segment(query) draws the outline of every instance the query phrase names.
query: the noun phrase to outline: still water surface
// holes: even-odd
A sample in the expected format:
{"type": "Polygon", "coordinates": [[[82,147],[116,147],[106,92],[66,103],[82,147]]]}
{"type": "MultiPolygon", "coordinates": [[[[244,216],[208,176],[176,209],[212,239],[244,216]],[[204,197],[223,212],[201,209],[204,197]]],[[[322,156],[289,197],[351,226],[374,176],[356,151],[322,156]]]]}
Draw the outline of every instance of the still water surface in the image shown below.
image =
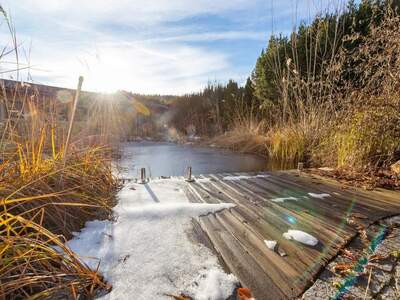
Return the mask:
{"type": "Polygon", "coordinates": [[[263,171],[270,169],[265,158],[256,155],[248,154],[241,154],[229,150],[213,148],[200,147],[189,145],[184,145],[171,143],[155,142],[146,142],[132,142],[122,144],[122,151],[121,164],[125,169],[126,175],[139,177],[141,167],[146,168],[147,176],[151,177],[166,176],[177,176],[187,174],[187,166],[192,166],[193,174],[203,174],[229,172],[240,172],[263,171]]]}

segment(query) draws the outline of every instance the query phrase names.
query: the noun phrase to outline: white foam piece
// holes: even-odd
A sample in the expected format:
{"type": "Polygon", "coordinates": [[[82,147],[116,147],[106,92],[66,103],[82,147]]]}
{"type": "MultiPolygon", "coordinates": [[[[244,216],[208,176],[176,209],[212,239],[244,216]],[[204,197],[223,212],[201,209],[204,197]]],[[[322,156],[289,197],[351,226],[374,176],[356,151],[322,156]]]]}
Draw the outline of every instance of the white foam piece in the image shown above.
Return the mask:
{"type": "Polygon", "coordinates": [[[283,237],[289,240],[293,239],[299,242],[307,245],[314,246],[318,244],[318,239],[311,235],[303,231],[299,230],[288,230],[288,232],[284,233],[283,232],[283,237]]]}
{"type": "Polygon", "coordinates": [[[326,193],[308,193],[309,196],[314,198],[323,199],[327,197],[331,197],[331,195],[326,193]]]}

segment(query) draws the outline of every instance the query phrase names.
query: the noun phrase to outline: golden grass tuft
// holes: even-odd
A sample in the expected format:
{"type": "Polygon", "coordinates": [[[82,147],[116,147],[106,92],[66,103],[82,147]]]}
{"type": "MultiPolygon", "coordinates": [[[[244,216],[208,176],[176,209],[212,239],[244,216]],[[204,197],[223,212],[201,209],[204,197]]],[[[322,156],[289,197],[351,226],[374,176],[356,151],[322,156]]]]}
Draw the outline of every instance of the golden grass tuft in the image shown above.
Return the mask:
{"type": "MultiPolygon", "coordinates": [[[[70,104],[46,94],[42,96],[37,88],[20,82],[8,84],[2,81],[0,88],[0,258],[0,299],[91,299],[100,293],[109,291],[110,287],[96,270],[92,270],[81,261],[65,244],[66,240],[72,237],[72,232],[80,230],[88,220],[111,217],[112,208],[115,204],[115,197],[119,184],[113,172],[110,148],[100,143],[91,143],[91,132],[101,132],[96,141],[107,141],[113,128],[107,130],[110,122],[122,119],[117,110],[110,109],[94,110],[92,115],[82,112],[79,118],[87,120],[86,133],[75,131],[70,145],[65,145],[67,124],[65,117],[71,116],[69,109],[70,104]],[[92,120],[110,120],[103,123],[103,127],[94,131],[89,130],[92,123],[95,128],[98,123],[92,120]]],[[[0,65],[6,54],[18,63],[19,43],[16,38],[15,27],[0,6],[0,12],[3,16],[11,37],[11,49],[7,45],[0,56],[0,65]]],[[[94,100],[96,105],[103,107],[98,98],[94,100]]],[[[17,69],[15,78],[20,78],[17,69]]]]}
{"type": "Polygon", "coordinates": [[[106,218],[111,218],[112,207],[115,203],[115,194],[119,186],[118,182],[112,171],[109,151],[106,147],[94,146],[80,148],[72,147],[66,158],[62,136],[59,140],[54,126],[45,121],[30,119],[21,121],[17,130],[15,126],[12,133],[6,135],[7,149],[2,154],[0,185],[0,286],[0,299],[66,299],[91,298],[102,289],[110,289],[99,274],[85,266],[79,259],[65,244],[66,239],[72,238],[72,232],[81,230],[87,220],[106,218]]]}
{"type": "MultiPolygon", "coordinates": [[[[65,124],[59,124],[51,111],[42,108],[47,103],[37,95],[33,97],[8,97],[10,92],[3,91],[2,103],[8,108],[14,108],[3,123],[0,145],[0,299],[90,299],[103,290],[111,289],[96,271],[91,270],[65,245],[65,241],[72,237],[72,232],[79,231],[88,220],[107,218],[112,218],[112,208],[115,204],[115,197],[119,184],[113,172],[110,148],[100,145],[90,145],[72,143],[67,154],[65,150],[65,124]],[[17,106],[22,110],[15,113],[17,106]],[[42,103],[41,108],[35,103],[42,103]]],[[[77,140],[81,141],[84,136],[79,136],[77,140]]]]}
{"type": "Polygon", "coordinates": [[[210,144],[213,144],[219,147],[228,148],[239,152],[246,153],[256,153],[260,155],[267,156],[266,148],[267,142],[267,138],[265,135],[265,126],[263,122],[257,122],[250,120],[236,120],[231,130],[222,135],[216,137],[210,140],[210,144]]]}
{"type": "Polygon", "coordinates": [[[63,237],[54,234],[46,229],[34,220],[43,221],[45,208],[41,208],[32,219],[26,219],[18,215],[2,212],[0,218],[0,299],[66,299],[93,298],[101,290],[108,291],[111,287],[105,283],[100,275],[83,264],[69,248],[65,246],[63,237]]]}
{"type": "Polygon", "coordinates": [[[0,299],[72,299],[93,298],[100,290],[109,290],[110,288],[96,271],[90,270],[65,244],[66,239],[72,238],[72,232],[81,230],[87,220],[111,217],[112,207],[115,203],[115,194],[119,184],[113,173],[108,149],[100,146],[75,149],[64,159],[65,152],[61,143],[57,143],[55,132],[48,123],[43,122],[38,130],[31,129],[31,134],[17,135],[15,131],[7,140],[7,151],[3,152],[3,160],[0,164],[1,175],[0,180],[0,287],[0,299]]]}

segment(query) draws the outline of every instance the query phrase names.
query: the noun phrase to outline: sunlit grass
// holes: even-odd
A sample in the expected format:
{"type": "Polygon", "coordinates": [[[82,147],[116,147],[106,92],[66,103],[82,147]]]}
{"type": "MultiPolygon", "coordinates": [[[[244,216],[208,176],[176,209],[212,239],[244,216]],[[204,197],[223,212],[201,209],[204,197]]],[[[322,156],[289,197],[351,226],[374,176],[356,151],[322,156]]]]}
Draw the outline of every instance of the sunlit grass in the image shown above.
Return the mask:
{"type": "Polygon", "coordinates": [[[5,299],[54,299],[69,298],[76,299],[84,297],[91,298],[98,293],[99,289],[109,290],[110,286],[105,283],[100,275],[83,264],[75,254],[66,246],[63,237],[54,234],[41,225],[44,219],[44,208],[40,208],[32,219],[26,219],[19,215],[14,215],[3,211],[0,215],[0,296],[5,299]]]}
{"type": "Polygon", "coordinates": [[[20,121],[18,126],[10,127],[10,131],[6,136],[7,150],[2,153],[0,188],[1,209],[0,214],[0,280],[1,284],[0,297],[14,299],[31,297],[33,299],[72,297],[76,299],[83,297],[91,298],[97,293],[99,288],[108,290],[110,288],[103,280],[100,275],[83,264],[65,244],[66,239],[71,238],[74,231],[79,231],[87,220],[102,218],[110,218],[112,207],[115,203],[115,193],[118,187],[118,183],[112,171],[109,149],[103,146],[73,147],[65,158],[64,136],[57,136],[56,124],[50,123],[38,112],[29,119],[20,121]]]}

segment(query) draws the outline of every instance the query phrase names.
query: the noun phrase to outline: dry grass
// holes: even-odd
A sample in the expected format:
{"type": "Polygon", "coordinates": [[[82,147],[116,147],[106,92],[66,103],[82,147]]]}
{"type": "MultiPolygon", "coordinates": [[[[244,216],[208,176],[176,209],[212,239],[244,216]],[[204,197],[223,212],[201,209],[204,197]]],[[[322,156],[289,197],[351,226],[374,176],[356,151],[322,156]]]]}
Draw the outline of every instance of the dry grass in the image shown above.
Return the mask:
{"type": "Polygon", "coordinates": [[[267,155],[266,149],[267,142],[267,138],[265,134],[265,127],[264,122],[258,122],[250,120],[237,120],[234,124],[232,129],[224,134],[211,139],[210,144],[213,144],[219,147],[227,148],[244,153],[256,153],[265,156],[267,155]]]}
{"type": "MultiPolygon", "coordinates": [[[[65,122],[59,122],[55,108],[58,99],[48,99],[20,84],[13,91],[2,86],[0,92],[0,104],[5,107],[6,117],[0,125],[0,299],[90,299],[102,291],[108,291],[110,287],[97,272],[88,268],[65,244],[66,239],[71,238],[74,231],[78,231],[88,220],[100,218],[111,218],[111,208],[115,203],[115,194],[119,186],[112,169],[110,149],[101,144],[86,144],[84,135],[75,136],[68,152],[65,148],[65,122]]],[[[18,46],[12,24],[6,16],[6,25],[8,25],[15,49],[4,49],[3,53],[14,54],[18,62],[18,46]]]]}
{"type": "MultiPolygon", "coordinates": [[[[315,71],[315,53],[319,51],[319,44],[310,32],[307,57],[310,63],[305,75],[298,67],[298,62],[287,58],[285,67],[277,66],[276,79],[280,92],[280,100],[269,106],[266,114],[261,121],[263,126],[256,130],[244,122],[233,122],[233,129],[220,139],[222,144],[238,149],[245,148],[251,151],[268,153],[269,157],[281,161],[307,161],[313,165],[322,165],[368,172],[373,169],[386,168],[400,157],[400,17],[394,16],[389,8],[380,26],[371,26],[370,33],[364,37],[357,35],[344,37],[345,42],[357,42],[358,46],[351,50],[342,49],[323,59],[323,66],[319,71],[315,71]]],[[[292,52],[296,51],[294,44],[292,52]]]]}
{"type": "Polygon", "coordinates": [[[2,212],[0,216],[0,284],[0,299],[71,299],[92,298],[98,293],[100,289],[109,290],[110,288],[96,271],[91,270],[81,262],[69,248],[65,246],[63,237],[55,235],[46,229],[40,224],[45,218],[45,208],[41,208],[32,219],[26,219],[18,215],[2,212]]]}
{"type": "Polygon", "coordinates": [[[0,286],[0,299],[20,299],[29,297],[33,299],[92,298],[101,289],[110,289],[98,273],[85,266],[65,245],[65,239],[72,238],[72,232],[80,230],[87,220],[111,217],[111,210],[115,202],[115,193],[118,187],[118,183],[112,172],[109,152],[107,148],[90,146],[83,148],[71,147],[70,152],[65,158],[64,136],[59,134],[64,131],[57,129],[57,124],[48,120],[34,104],[25,102],[29,110],[28,117],[15,121],[10,117],[6,128],[7,132],[3,132],[0,189],[1,208],[0,213],[0,286]]]}
{"type": "Polygon", "coordinates": [[[337,124],[338,132],[334,139],[337,149],[337,162],[339,166],[350,166],[358,169],[367,168],[386,167],[392,162],[399,158],[400,144],[400,22],[399,16],[392,16],[390,10],[380,27],[373,27],[369,36],[362,38],[357,36],[349,37],[349,39],[361,39],[361,45],[343,62],[345,66],[349,64],[355,65],[353,71],[358,81],[347,83],[343,98],[346,109],[341,113],[341,124],[337,124]]]}
{"type": "Polygon", "coordinates": [[[29,297],[33,299],[92,298],[100,289],[110,289],[100,275],[86,267],[64,244],[65,240],[72,237],[72,232],[80,230],[87,220],[111,217],[111,210],[115,202],[115,193],[118,187],[118,183],[112,172],[109,152],[107,148],[90,146],[83,148],[71,147],[69,156],[65,157],[64,136],[57,135],[57,124],[48,122],[39,109],[30,103],[30,117],[18,120],[18,125],[10,121],[5,133],[3,132],[0,186],[0,230],[1,234],[0,247],[0,281],[1,285],[0,299],[20,299],[29,297]]]}

